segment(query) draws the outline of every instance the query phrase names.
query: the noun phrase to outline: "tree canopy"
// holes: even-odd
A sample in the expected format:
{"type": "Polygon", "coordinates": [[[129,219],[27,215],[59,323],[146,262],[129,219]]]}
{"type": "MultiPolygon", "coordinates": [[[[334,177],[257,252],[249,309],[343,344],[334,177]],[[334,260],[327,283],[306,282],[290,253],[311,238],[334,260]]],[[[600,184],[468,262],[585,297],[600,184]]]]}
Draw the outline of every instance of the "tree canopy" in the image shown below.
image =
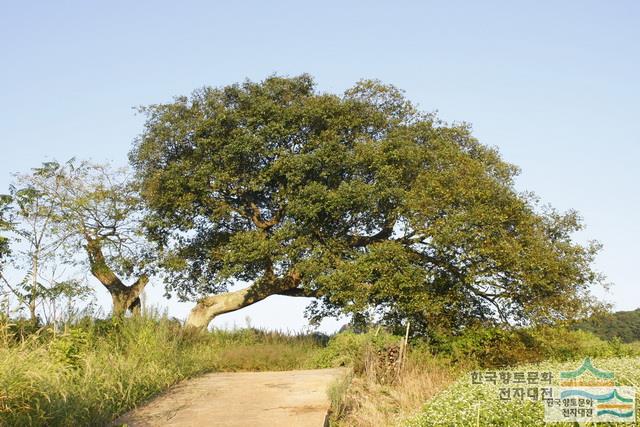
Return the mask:
{"type": "Polygon", "coordinates": [[[397,88],[374,81],[362,81],[341,95],[318,92],[310,75],[289,78],[277,77],[218,88],[205,87],[171,102],[145,107],[146,125],[130,156],[140,184],[141,195],[149,210],[145,220],[148,237],[158,245],[167,288],[184,298],[201,297],[188,322],[203,328],[215,315],[240,308],[274,294],[317,297],[308,312],[313,319],[344,313],[376,317],[394,325],[410,319],[425,330],[437,328],[455,329],[474,322],[547,322],[585,315],[594,304],[589,289],[603,280],[591,267],[598,244],[581,245],[572,241],[572,233],[582,227],[578,214],[539,208],[536,198],[513,188],[518,168],[502,160],[497,150],[478,143],[467,124],[445,124],[433,114],[421,113],[397,88]],[[242,291],[227,292],[231,283],[248,282],[242,291]]]}

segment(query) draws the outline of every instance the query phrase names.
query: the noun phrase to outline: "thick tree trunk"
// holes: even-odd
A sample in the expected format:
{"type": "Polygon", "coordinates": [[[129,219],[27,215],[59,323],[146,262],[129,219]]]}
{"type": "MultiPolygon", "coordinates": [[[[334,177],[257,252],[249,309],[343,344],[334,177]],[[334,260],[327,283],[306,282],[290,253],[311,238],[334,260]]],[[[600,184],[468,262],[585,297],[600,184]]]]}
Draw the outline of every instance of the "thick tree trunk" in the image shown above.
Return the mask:
{"type": "Polygon", "coordinates": [[[140,296],[145,287],[148,282],[148,278],[144,275],[138,278],[136,282],[129,286],[125,285],[109,267],[106,262],[99,240],[93,239],[87,236],[87,244],[85,247],[89,256],[89,260],[91,272],[105,287],[111,295],[113,304],[113,317],[123,316],[128,310],[134,314],[139,314],[141,305],[140,296]]]}
{"type": "Polygon", "coordinates": [[[210,322],[218,315],[238,310],[261,300],[269,296],[268,294],[258,299],[249,297],[251,287],[240,290],[207,297],[198,301],[196,305],[191,311],[187,319],[185,326],[189,328],[194,328],[203,330],[207,328],[210,322]]]}
{"type": "Polygon", "coordinates": [[[111,294],[113,305],[113,315],[116,317],[124,315],[128,310],[135,315],[140,315],[141,306],[140,295],[148,281],[146,277],[144,276],[132,285],[128,286],[122,285],[122,287],[117,289],[110,287],[107,288],[111,294]]]}
{"type": "Polygon", "coordinates": [[[273,295],[300,296],[312,297],[317,295],[302,289],[297,288],[300,281],[300,276],[296,273],[292,273],[281,279],[270,279],[266,285],[264,281],[240,290],[206,297],[198,301],[196,305],[191,311],[185,323],[185,327],[201,330],[205,330],[213,319],[217,316],[226,313],[235,311],[253,304],[273,295]]]}
{"type": "Polygon", "coordinates": [[[30,299],[28,306],[29,310],[30,322],[35,325],[39,324],[38,323],[38,320],[36,310],[36,301],[32,299],[31,301],[30,299]]]}

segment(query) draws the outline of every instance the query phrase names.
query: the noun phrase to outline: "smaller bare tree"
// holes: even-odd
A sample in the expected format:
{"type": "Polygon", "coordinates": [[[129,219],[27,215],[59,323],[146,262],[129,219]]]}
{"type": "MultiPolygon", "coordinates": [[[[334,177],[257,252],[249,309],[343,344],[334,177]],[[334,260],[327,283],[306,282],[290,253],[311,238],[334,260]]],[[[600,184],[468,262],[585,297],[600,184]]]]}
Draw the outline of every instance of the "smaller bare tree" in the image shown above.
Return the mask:
{"type": "Polygon", "coordinates": [[[0,195],[0,288],[2,291],[2,310],[7,317],[10,312],[10,307],[9,298],[12,291],[5,286],[6,279],[4,275],[4,269],[11,254],[10,245],[10,240],[8,234],[12,228],[11,213],[11,205],[12,199],[10,195],[0,195]]]}
{"type": "Polygon", "coordinates": [[[118,317],[127,311],[138,312],[140,308],[140,295],[148,282],[149,264],[148,249],[140,232],[141,204],[135,189],[130,183],[129,175],[126,169],[116,169],[106,165],[72,160],[65,163],[51,162],[45,165],[46,172],[37,177],[38,191],[42,192],[54,207],[55,235],[62,241],[67,260],[85,263],[91,273],[105,287],[112,297],[114,315],[118,317]],[[86,257],[77,258],[78,252],[84,252],[86,257]],[[126,285],[125,280],[132,280],[132,284],[126,285]]]}
{"type": "Polygon", "coordinates": [[[6,279],[6,284],[15,296],[20,304],[28,309],[31,321],[37,323],[37,308],[41,302],[40,298],[47,289],[41,280],[44,271],[54,262],[56,251],[60,246],[63,238],[56,233],[54,229],[58,219],[54,202],[48,198],[38,187],[38,183],[46,172],[49,165],[45,164],[43,168],[35,169],[33,175],[17,175],[15,184],[10,187],[11,194],[16,205],[15,214],[15,226],[13,230],[21,244],[15,254],[16,264],[26,270],[26,274],[18,284],[13,286],[6,279]]]}
{"type": "Polygon", "coordinates": [[[93,294],[93,289],[87,284],[86,280],[68,276],[65,269],[61,272],[55,265],[50,271],[48,277],[43,275],[44,290],[41,294],[41,306],[40,313],[42,314],[44,323],[53,326],[56,331],[60,325],[67,324],[77,319],[87,311],[92,312],[95,302],[95,298],[93,294]]]}

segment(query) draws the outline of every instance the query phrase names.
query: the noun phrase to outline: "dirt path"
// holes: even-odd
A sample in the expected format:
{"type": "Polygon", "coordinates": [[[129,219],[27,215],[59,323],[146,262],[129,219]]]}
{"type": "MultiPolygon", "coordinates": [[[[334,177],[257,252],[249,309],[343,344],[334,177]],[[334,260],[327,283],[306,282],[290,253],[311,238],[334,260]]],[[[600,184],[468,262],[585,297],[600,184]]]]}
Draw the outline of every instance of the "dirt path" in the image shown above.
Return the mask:
{"type": "Polygon", "coordinates": [[[199,426],[282,426],[319,427],[323,426],[329,405],[327,390],[331,383],[347,374],[347,369],[323,369],[315,370],[268,372],[211,373],[180,383],[145,405],[119,418],[114,425],[126,424],[133,427],[170,426],[176,427],[199,426]]]}

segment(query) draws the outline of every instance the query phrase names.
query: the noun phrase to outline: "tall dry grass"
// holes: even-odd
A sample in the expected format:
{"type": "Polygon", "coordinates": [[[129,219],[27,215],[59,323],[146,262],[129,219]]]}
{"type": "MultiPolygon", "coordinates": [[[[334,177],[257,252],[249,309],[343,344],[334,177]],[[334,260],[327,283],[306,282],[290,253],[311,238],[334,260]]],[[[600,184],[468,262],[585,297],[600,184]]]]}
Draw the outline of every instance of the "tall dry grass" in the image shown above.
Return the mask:
{"type": "Polygon", "coordinates": [[[380,357],[379,352],[371,351],[366,353],[362,371],[356,372],[348,386],[337,386],[330,393],[332,404],[332,426],[376,427],[397,425],[421,409],[426,401],[453,382],[457,373],[448,361],[437,358],[424,351],[410,351],[402,366],[389,365],[389,360],[380,357]],[[339,391],[342,395],[338,396],[339,391]]]}

